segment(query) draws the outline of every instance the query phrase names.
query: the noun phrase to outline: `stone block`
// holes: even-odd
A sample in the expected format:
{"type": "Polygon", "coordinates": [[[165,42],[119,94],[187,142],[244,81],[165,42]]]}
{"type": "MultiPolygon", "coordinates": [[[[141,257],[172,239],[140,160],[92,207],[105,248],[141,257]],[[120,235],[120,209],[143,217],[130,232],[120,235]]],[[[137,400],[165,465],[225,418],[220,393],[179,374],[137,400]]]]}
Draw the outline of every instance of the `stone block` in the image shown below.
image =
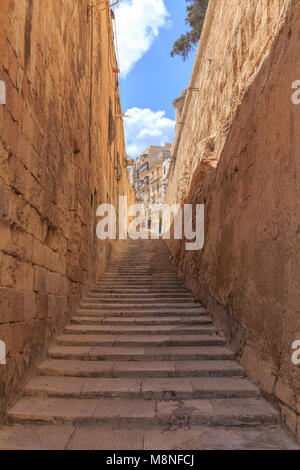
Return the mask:
{"type": "Polygon", "coordinates": [[[37,318],[42,320],[47,319],[48,315],[48,295],[40,292],[41,293],[36,294],[37,317],[37,318]]]}
{"type": "Polygon", "coordinates": [[[15,276],[14,274],[15,281],[15,285],[16,289],[31,291],[33,291],[34,281],[34,270],[32,265],[28,263],[24,263],[17,261],[16,263],[15,276]]]}
{"type": "Polygon", "coordinates": [[[1,287],[0,290],[0,324],[5,323],[12,322],[18,322],[22,321],[24,317],[23,313],[24,309],[24,293],[14,289],[10,289],[1,287]]]}
{"type": "Polygon", "coordinates": [[[11,251],[10,249],[11,254],[17,258],[27,262],[32,262],[33,240],[33,236],[25,231],[13,225],[11,235],[11,251]]]}
{"type": "Polygon", "coordinates": [[[10,203],[8,187],[4,184],[4,183],[0,178],[0,221],[4,219],[7,219],[9,215],[9,207],[10,203]]]}
{"type": "Polygon", "coordinates": [[[48,271],[44,268],[39,266],[34,266],[34,291],[38,292],[39,293],[47,293],[47,276],[49,275],[48,271]]]}
{"type": "Polygon", "coordinates": [[[36,294],[33,292],[29,291],[25,291],[23,294],[23,316],[25,321],[30,321],[36,318],[37,316],[37,307],[36,294]]]}
{"type": "Polygon", "coordinates": [[[275,389],[275,396],[282,402],[286,405],[287,405],[291,408],[295,408],[296,406],[296,397],[295,393],[282,379],[278,379],[275,389]]]}
{"type": "Polygon", "coordinates": [[[9,287],[11,288],[15,286],[15,274],[17,263],[16,259],[13,257],[2,252],[0,252],[0,286],[5,287],[9,287]]]}
{"type": "Polygon", "coordinates": [[[11,248],[12,237],[11,236],[11,228],[9,224],[0,220],[0,250],[4,250],[7,252],[9,252],[11,248]]]}
{"type": "Polygon", "coordinates": [[[282,418],[283,420],[291,431],[295,434],[297,433],[297,416],[295,412],[289,408],[283,405],[281,406],[281,410],[282,418]]]}

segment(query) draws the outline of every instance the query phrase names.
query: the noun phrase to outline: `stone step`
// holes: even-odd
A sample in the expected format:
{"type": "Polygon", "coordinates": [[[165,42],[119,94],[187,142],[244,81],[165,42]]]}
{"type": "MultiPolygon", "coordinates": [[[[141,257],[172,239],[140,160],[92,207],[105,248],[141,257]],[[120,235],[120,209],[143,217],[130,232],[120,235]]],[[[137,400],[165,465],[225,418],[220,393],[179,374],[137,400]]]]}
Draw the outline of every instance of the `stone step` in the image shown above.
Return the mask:
{"type": "Polygon", "coordinates": [[[157,290],[160,292],[167,290],[176,290],[178,293],[178,290],[184,288],[183,284],[175,282],[161,282],[157,281],[145,282],[138,281],[126,282],[122,282],[116,279],[115,281],[107,281],[99,283],[94,284],[93,288],[98,289],[113,290],[117,289],[118,290],[122,289],[125,290],[129,289],[138,291],[143,290],[148,290],[150,291],[157,290]]]}
{"type": "Polygon", "coordinates": [[[232,377],[236,376],[245,377],[245,370],[235,362],[230,360],[224,361],[221,360],[217,361],[212,360],[200,361],[142,361],[144,362],[130,361],[115,362],[107,361],[95,361],[48,359],[39,366],[38,370],[41,375],[81,377],[126,377],[130,378],[143,377],[204,377],[211,376],[215,377],[219,376],[232,377]]]}
{"type": "MultiPolygon", "coordinates": [[[[172,280],[165,281],[164,283],[160,283],[160,278],[158,277],[159,278],[149,281],[144,281],[140,283],[136,282],[127,283],[125,279],[122,283],[123,285],[124,283],[130,287],[130,285],[133,289],[134,287],[141,288],[160,288],[162,289],[170,287],[173,288],[184,287],[181,281],[176,279],[172,280]]],[[[119,287],[118,278],[116,278],[115,281],[105,282],[105,286],[118,287],[119,287]]],[[[101,279],[95,283],[93,287],[98,288],[103,284],[101,279]]]]}
{"type": "Polygon", "coordinates": [[[162,263],[162,265],[157,264],[151,264],[146,265],[141,263],[132,264],[127,262],[111,265],[110,263],[105,271],[106,273],[121,272],[127,273],[143,272],[149,274],[158,273],[162,273],[166,272],[167,273],[176,274],[176,271],[170,263],[162,263]]]}
{"type": "Polygon", "coordinates": [[[71,318],[71,324],[92,325],[117,325],[129,326],[136,325],[155,326],[160,327],[161,325],[166,326],[171,325],[169,326],[175,325],[182,326],[186,325],[190,326],[209,325],[213,322],[208,316],[202,315],[203,316],[179,317],[172,317],[168,316],[158,317],[121,317],[116,316],[110,317],[103,317],[97,316],[91,317],[77,316],[71,318]]]}
{"type": "MultiPolygon", "coordinates": [[[[94,303],[91,298],[90,300],[81,301],[80,305],[83,309],[89,306],[96,307],[102,310],[107,310],[105,309],[114,310],[119,310],[123,311],[137,308],[141,308],[141,306],[135,303],[122,302],[121,304],[120,302],[109,304],[111,303],[102,303],[96,300],[94,303]]],[[[168,309],[177,309],[179,308],[183,310],[196,309],[201,309],[202,305],[188,301],[190,302],[180,303],[157,303],[151,302],[143,304],[143,310],[150,309],[163,310],[168,309]]]]}
{"type": "Polygon", "coordinates": [[[153,295],[167,295],[172,294],[170,295],[177,294],[188,294],[188,291],[182,287],[166,288],[142,288],[135,287],[129,288],[123,289],[125,288],[118,288],[118,286],[112,286],[106,289],[96,288],[92,289],[91,293],[100,293],[109,294],[113,293],[120,294],[137,295],[142,295],[146,294],[153,295]]]}
{"type": "Polygon", "coordinates": [[[120,285],[125,283],[126,285],[130,284],[135,285],[133,284],[142,285],[140,284],[146,285],[153,284],[162,285],[167,285],[171,284],[176,286],[179,281],[175,278],[163,277],[159,276],[147,278],[141,276],[137,276],[136,278],[126,276],[122,277],[121,276],[111,277],[106,276],[102,278],[97,282],[101,282],[113,285],[114,284],[120,285]]]}
{"type": "Polygon", "coordinates": [[[55,359],[69,359],[76,360],[80,359],[90,361],[180,361],[211,360],[230,360],[234,359],[234,355],[230,349],[226,347],[216,346],[164,347],[124,347],[109,347],[77,346],[70,346],[54,345],[49,348],[48,357],[55,359]]]}
{"type": "Polygon", "coordinates": [[[106,280],[110,279],[115,280],[115,279],[128,281],[134,280],[150,282],[153,280],[171,280],[177,282],[178,278],[175,273],[164,273],[148,274],[135,272],[131,274],[127,272],[128,273],[122,273],[118,272],[114,273],[108,272],[102,275],[97,281],[106,280]]]}
{"type": "Polygon", "coordinates": [[[95,335],[89,334],[63,334],[65,335],[58,336],[56,340],[59,345],[65,346],[69,345],[74,346],[104,346],[125,347],[129,346],[136,347],[145,347],[143,346],[162,348],[170,346],[178,347],[185,346],[224,346],[227,342],[222,338],[212,334],[203,335],[151,335],[147,334],[131,335],[119,334],[121,335],[105,334],[99,334],[95,335]]]}
{"type": "Polygon", "coordinates": [[[110,279],[114,280],[119,279],[125,282],[135,280],[146,282],[153,282],[151,281],[159,282],[160,280],[164,282],[177,282],[179,277],[174,273],[169,273],[165,274],[161,273],[151,274],[140,274],[140,275],[136,273],[131,275],[125,274],[117,274],[113,275],[109,273],[104,273],[101,277],[97,278],[96,282],[98,283],[104,281],[102,280],[110,279]]]}
{"type": "Polygon", "coordinates": [[[153,400],[170,400],[206,398],[249,398],[260,397],[260,390],[245,378],[235,377],[218,377],[150,378],[98,378],[43,376],[38,376],[30,381],[25,388],[25,396],[45,397],[86,398],[125,398],[153,400]]]}
{"type": "Polygon", "coordinates": [[[105,272],[102,276],[97,278],[97,281],[102,281],[100,280],[107,277],[114,278],[122,278],[129,279],[134,278],[136,279],[140,277],[150,279],[150,280],[154,278],[169,279],[173,279],[177,280],[178,278],[177,274],[174,272],[166,271],[168,270],[157,272],[133,271],[126,271],[122,270],[124,271],[109,271],[105,272]]]}
{"type": "Polygon", "coordinates": [[[90,334],[94,335],[99,334],[114,334],[119,335],[123,334],[128,335],[169,335],[212,335],[217,333],[217,329],[209,326],[204,326],[200,327],[195,325],[191,326],[173,325],[174,326],[166,325],[160,325],[159,328],[155,325],[151,326],[139,325],[132,326],[104,325],[81,325],[83,324],[76,325],[72,324],[65,327],[64,332],[70,334],[90,334]]]}
{"type": "Polygon", "coordinates": [[[117,272],[113,272],[107,271],[109,272],[103,273],[100,277],[96,278],[97,282],[101,282],[101,280],[106,278],[117,279],[145,279],[149,280],[158,279],[171,280],[177,281],[178,277],[176,273],[168,271],[148,273],[140,271],[136,271],[128,272],[130,271],[117,272]]]}
{"type": "Polygon", "coordinates": [[[52,424],[45,423],[41,424],[31,423],[27,424],[14,424],[0,429],[0,450],[73,450],[116,451],[139,451],[143,450],[158,451],[174,451],[212,450],[269,450],[299,450],[299,446],[291,435],[279,425],[270,426],[262,424],[255,426],[210,426],[204,425],[177,427],[156,426],[152,429],[146,429],[140,426],[130,428],[126,425],[117,428],[107,424],[94,425],[52,424]]]}
{"type": "Polygon", "coordinates": [[[178,282],[178,277],[176,273],[165,272],[149,273],[136,272],[132,273],[125,273],[119,272],[113,273],[107,272],[100,277],[96,279],[96,282],[101,282],[102,280],[111,279],[115,280],[118,279],[127,281],[128,280],[142,280],[148,282],[157,281],[161,280],[166,281],[178,282]]]}
{"type": "Polygon", "coordinates": [[[160,273],[165,274],[163,273],[169,274],[176,275],[176,272],[170,264],[165,264],[165,263],[161,266],[156,265],[150,266],[140,264],[132,265],[127,262],[127,265],[123,264],[113,266],[109,265],[102,275],[107,273],[110,274],[119,273],[121,272],[125,274],[133,274],[133,275],[137,272],[145,273],[145,275],[160,274],[160,273]]]}
{"type": "Polygon", "coordinates": [[[115,265],[108,265],[107,269],[103,273],[99,273],[99,277],[105,273],[115,273],[119,272],[128,273],[135,273],[135,270],[142,272],[146,274],[160,273],[165,273],[176,274],[176,270],[175,270],[173,265],[168,262],[163,262],[161,266],[156,262],[151,261],[146,259],[142,262],[139,260],[134,264],[132,266],[131,261],[133,261],[133,257],[131,255],[131,259],[124,259],[119,265],[113,264],[115,265]]]}
{"type": "Polygon", "coordinates": [[[109,280],[113,281],[118,280],[127,282],[128,281],[142,281],[146,283],[150,283],[153,281],[158,282],[160,281],[177,283],[178,279],[177,275],[173,273],[162,273],[150,274],[136,273],[132,274],[124,273],[117,273],[113,274],[109,273],[104,273],[101,277],[96,279],[96,283],[102,282],[104,280],[108,281],[109,280]]]}
{"type": "Polygon", "coordinates": [[[165,280],[160,281],[159,279],[155,280],[148,281],[138,280],[122,280],[117,279],[113,280],[101,280],[101,282],[97,282],[95,286],[98,287],[114,287],[115,284],[119,287],[125,287],[123,288],[132,287],[140,287],[147,288],[150,284],[151,282],[151,287],[161,288],[166,287],[177,287],[177,281],[163,281],[165,280]]]}
{"type": "Polygon", "coordinates": [[[160,271],[177,272],[173,269],[173,265],[167,260],[162,259],[161,262],[150,262],[150,260],[147,260],[147,265],[144,258],[142,262],[137,260],[135,263],[131,256],[131,262],[129,258],[123,261],[116,263],[109,263],[107,267],[106,271],[120,270],[127,271],[133,271],[136,269],[142,270],[146,272],[160,271]]]}
{"type": "Polygon", "coordinates": [[[64,423],[85,424],[109,423],[116,426],[125,425],[153,426],[162,425],[169,427],[197,424],[232,426],[267,424],[277,424],[279,420],[279,413],[264,400],[260,398],[204,399],[157,401],[153,400],[104,398],[100,399],[49,398],[27,397],[19,401],[8,413],[9,420],[14,423],[19,422],[64,423]]]}
{"type": "Polygon", "coordinates": [[[185,295],[181,295],[165,297],[162,298],[161,296],[157,295],[157,297],[149,296],[146,294],[138,297],[133,295],[126,295],[113,296],[110,294],[103,295],[94,293],[92,293],[82,299],[82,303],[102,303],[109,304],[120,303],[122,300],[126,305],[127,303],[134,304],[161,304],[163,300],[163,302],[167,304],[172,304],[176,299],[176,303],[180,303],[180,304],[193,301],[192,297],[185,295]]]}
{"type": "Polygon", "coordinates": [[[174,278],[157,276],[149,278],[145,278],[141,276],[137,276],[136,278],[126,276],[126,277],[117,276],[112,278],[107,276],[102,278],[97,283],[102,282],[113,285],[114,284],[119,285],[124,284],[128,285],[129,284],[135,285],[134,284],[140,285],[142,284],[146,286],[150,284],[163,285],[171,285],[176,286],[178,282],[181,282],[176,278],[174,278]]]}
{"type": "Polygon", "coordinates": [[[129,270],[139,269],[148,272],[164,270],[172,272],[176,272],[173,267],[169,260],[162,259],[157,261],[153,260],[147,259],[147,263],[145,263],[146,257],[141,260],[134,260],[131,255],[131,259],[127,258],[125,260],[115,263],[116,262],[109,263],[106,270],[108,271],[117,270],[129,270]]]}
{"type": "Polygon", "coordinates": [[[102,309],[97,307],[91,304],[85,306],[78,309],[77,316],[98,316],[102,317],[106,316],[109,317],[113,316],[120,317],[153,317],[157,316],[161,317],[162,315],[169,316],[180,316],[178,317],[189,316],[187,317],[194,316],[199,317],[202,315],[207,315],[207,311],[203,308],[178,308],[152,309],[123,309],[102,309]]]}
{"type": "Polygon", "coordinates": [[[177,292],[169,293],[168,292],[164,293],[135,292],[129,293],[124,291],[123,293],[111,292],[101,293],[93,291],[90,292],[87,297],[91,298],[104,299],[118,299],[118,298],[126,300],[130,299],[137,301],[147,299],[145,300],[157,299],[161,301],[167,301],[176,299],[192,300],[194,301],[193,297],[190,293],[180,292],[176,291],[177,292]]]}

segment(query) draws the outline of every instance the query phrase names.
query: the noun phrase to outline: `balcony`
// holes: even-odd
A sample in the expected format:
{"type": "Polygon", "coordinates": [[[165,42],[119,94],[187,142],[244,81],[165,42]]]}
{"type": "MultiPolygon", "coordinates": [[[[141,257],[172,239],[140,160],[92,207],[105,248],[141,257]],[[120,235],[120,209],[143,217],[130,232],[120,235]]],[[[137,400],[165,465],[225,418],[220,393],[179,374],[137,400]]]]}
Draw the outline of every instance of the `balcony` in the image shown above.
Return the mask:
{"type": "Polygon", "coordinates": [[[144,187],[145,185],[149,185],[149,177],[146,177],[139,182],[139,187],[144,187]]]}
{"type": "Polygon", "coordinates": [[[144,164],[140,167],[139,171],[140,173],[149,169],[149,164],[148,162],[144,164]]]}

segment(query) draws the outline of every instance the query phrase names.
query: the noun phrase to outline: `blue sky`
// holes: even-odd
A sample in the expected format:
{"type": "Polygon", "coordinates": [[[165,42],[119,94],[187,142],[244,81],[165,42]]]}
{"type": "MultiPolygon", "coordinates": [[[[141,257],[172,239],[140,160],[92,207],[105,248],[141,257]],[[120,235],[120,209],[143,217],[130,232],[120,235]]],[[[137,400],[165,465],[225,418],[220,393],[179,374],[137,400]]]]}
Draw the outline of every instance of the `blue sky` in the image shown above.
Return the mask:
{"type": "Polygon", "coordinates": [[[116,12],[116,23],[121,73],[121,90],[123,111],[131,117],[125,120],[125,128],[128,154],[135,157],[150,145],[161,145],[166,141],[172,141],[174,137],[174,124],[175,114],[172,103],[188,85],[195,57],[195,53],[185,62],[178,56],[171,58],[170,53],[173,44],[188,27],[185,23],[186,11],[186,0],[121,0],[116,12]]]}

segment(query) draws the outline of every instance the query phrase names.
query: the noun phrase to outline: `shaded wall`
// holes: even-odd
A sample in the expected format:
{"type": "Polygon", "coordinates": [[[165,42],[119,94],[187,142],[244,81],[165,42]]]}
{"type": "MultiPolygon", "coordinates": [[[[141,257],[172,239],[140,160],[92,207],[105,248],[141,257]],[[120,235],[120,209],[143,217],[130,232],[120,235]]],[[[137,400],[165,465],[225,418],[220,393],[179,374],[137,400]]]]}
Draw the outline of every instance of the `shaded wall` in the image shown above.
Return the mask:
{"type": "Polygon", "coordinates": [[[94,282],[95,276],[104,269],[109,258],[116,248],[116,242],[101,242],[95,237],[96,207],[103,202],[115,203],[118,194],[129,194],[122,120],[117,115],[121,113],[117,77],[111,70],[116,63],[113,39],[113,28],[109,9],[95,10],[89,19],[87,15],[88,0],[1,0],[0,19],[0,80],[5,81],[7,92],[6,105],[0,105],[0,339],[5,341],[7,349],[7,365],[0,367],[0,391],[3,407],[19,393],[26,374],[46,350],[47,344],[62,327],[75,309],[82,294],[94,282]]]}
{"type": "Polygon", "coordinates": [[[208,308],[218,326],[223,329],[240,361],[246,368],[250,376],[281,409],[283,417],[291,429],[300,439],[300,367],[292,364],[292,343],[300,338],[300,241],[299,237],[300,217],[300,173],[299,159],[300,137],[300,106],[292,104],[292,83],[299,78],[300,4],[296,1],[267,2],[271,8],[267,14],[266,2],[249,1],[246,6],[236,6],[234,20],[221,13],[216,5],[206,45],[202,51],[200,65],[195,77],[200,92],[191,99],[177,152],[173,157],[173,179],[168,192],[169,201],[206,204],[205,217],[205,246],[201,252],[186,252],[182,242],[172,242],[171,247],[180,275],[185,283],[208,308]],[[206,68],[210,60],[219,64],[220,70],[206,68]],[[236,64],[232,69],[236,74],[235,80],[230,74],[227,63],[236,64]],[[228,78],[221,88],[214,86],[223,76],[228,78]],[[224,48],[214,37],[218,30],[224,43],[224,48]],[[249,33],[254,24],[255,36],[249,33]],[[179,186],[179,197],[174,196],[179,186]]]}

